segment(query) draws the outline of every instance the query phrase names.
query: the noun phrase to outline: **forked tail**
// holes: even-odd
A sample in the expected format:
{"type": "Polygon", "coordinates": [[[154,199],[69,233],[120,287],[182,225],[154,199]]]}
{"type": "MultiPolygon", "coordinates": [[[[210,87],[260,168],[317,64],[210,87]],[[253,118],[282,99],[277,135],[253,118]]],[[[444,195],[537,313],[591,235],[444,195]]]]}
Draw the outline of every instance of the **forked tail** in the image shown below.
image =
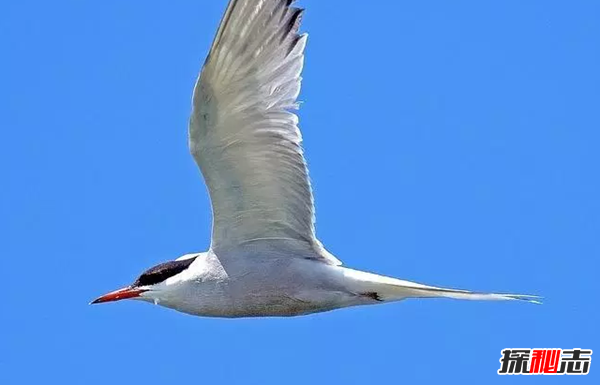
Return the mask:
{"type": "Polygon", "coordinates": [[[485,293],[453,289],[435,287],[412,282],[355,270],[342,267],[345,280],[351,285],[351,289],[358,294],[362,293],[380,301],[396,301],[408,298],[447,298],[469,300],[519,300],[537,304],[541,304],[541,297],[532,295],[485,293]]]}

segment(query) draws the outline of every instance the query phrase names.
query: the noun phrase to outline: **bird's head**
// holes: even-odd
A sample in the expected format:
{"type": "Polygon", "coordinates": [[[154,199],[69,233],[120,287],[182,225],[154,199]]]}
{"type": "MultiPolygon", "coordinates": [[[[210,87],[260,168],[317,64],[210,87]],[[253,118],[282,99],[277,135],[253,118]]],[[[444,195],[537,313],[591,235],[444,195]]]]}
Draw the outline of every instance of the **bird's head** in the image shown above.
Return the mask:
{"type": "Polygon", "coordinates": [[[200,254],[196,253],[186,255],[176,260],[163,263],[155,266],[147,270],[143,273],[129,286],[108,293],[92,301],[91,304],[117,301],[125,299],[135,299],[149,301],[157,301],[163,296],[165,292],[173,290],[178,277],[182,279],[185,272],[200,254]]]}

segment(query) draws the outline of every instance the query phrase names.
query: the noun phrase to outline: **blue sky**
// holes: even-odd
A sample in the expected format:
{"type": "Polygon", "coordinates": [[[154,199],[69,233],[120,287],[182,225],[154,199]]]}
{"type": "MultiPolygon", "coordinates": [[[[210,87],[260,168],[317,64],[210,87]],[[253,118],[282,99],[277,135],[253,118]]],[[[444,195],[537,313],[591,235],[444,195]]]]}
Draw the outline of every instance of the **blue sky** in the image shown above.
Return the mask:
{"type": "MultiPolygon", "coordinates": [[[[293,319],[224,320],[192,317],[143,303],[125,302],[102,306],[87,306],[95,296],[129,283],[146,268],[188,252],[205,250],[209,243],[210,209],[205,187],[187,149],[186,132],[192,86],[227,1],[44,1],[20,0],[0,4],[0,176],[0,220],[3,302],[0,318],[0,384],[241,383],[245,384],[366,383],[432,383],[451,380],[477,384],[520,380],[497,377],[501,349],[509,347],[598,348],[600,224],[600,70],[600,4],[596,1],[382,1],[376,2],[303,0],[299,4],[307,9],[302,30],[309,32],[300,117],[316,197],[318,234],[327,247],[348,266],[425,283],[477,290],[539,294],[546,297],[545,305],[425,300],[343,310],[293,319]]],[[[528,383],[557,383],[564,378],[523,378],[528,383]]],[[[585,382],[599,376],[594,364],[585,382]]]]}

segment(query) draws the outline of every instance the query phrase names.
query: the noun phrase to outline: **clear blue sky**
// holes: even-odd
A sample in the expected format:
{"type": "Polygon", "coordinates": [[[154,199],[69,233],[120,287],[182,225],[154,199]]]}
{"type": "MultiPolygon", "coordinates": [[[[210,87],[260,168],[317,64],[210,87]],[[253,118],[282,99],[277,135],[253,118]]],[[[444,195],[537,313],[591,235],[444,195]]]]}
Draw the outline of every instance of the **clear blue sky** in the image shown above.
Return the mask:
{"type": "MultiPolygon", "coordinates": [[[[44,1],[4,1],[0,7],[0,246],[3,301],[0,313],[0,384],[135,384],[218,383],[268,384],[437,383],[451,379],[474,384],[514,381],[496,376],[501,349],[508,347],[599,348],[598,276],[600,249],[600,3],[596,1],[375,1],[302,0],[299,4],[307,9],[302,30],[309,32],[300,117],[316,197],[318,237],[348,266],[426,283],[477,290],[539,294],[546,297],[545,305],[424,300],[342,310],[292,319],[225,320],[193,317],[143,303],[127,302],[101,306],[87,306],[93,297],[128,283],[148,267],[188,252],[205,250],[209,243],[210,209],[205,187],[187,149],[187,123],[192,88],[227,1],[44,1]]],[[[528,378],[527,383],[559,383],[556,378],[528,378]]],[[[593,364],[587,382],[598,378],[600,368],[593,364]]]]}

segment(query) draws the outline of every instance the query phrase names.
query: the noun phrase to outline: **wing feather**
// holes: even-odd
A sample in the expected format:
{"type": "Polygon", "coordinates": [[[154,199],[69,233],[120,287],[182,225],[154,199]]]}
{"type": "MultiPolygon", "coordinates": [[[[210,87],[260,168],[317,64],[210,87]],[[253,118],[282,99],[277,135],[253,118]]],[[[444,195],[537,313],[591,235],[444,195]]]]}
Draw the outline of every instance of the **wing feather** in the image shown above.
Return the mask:
{"type": "Polygon", "coordinates": [[[332,265],[341,263],[325,250],[315,236],[313,198],[302,148],[297,116],[292,111],[298,107],[297,98],[300,91],[301,79],[307,35],[298,33],[304,10],[290,6],[293,0],[231,0],[228,6],[202,71],[195,86],[189,132],[190,149],[206,181],[212,201],[213,217],[212,249],[234,248],[248,242],[267,239],[287,241],[311,251],[314,257],[332,265]]]}

